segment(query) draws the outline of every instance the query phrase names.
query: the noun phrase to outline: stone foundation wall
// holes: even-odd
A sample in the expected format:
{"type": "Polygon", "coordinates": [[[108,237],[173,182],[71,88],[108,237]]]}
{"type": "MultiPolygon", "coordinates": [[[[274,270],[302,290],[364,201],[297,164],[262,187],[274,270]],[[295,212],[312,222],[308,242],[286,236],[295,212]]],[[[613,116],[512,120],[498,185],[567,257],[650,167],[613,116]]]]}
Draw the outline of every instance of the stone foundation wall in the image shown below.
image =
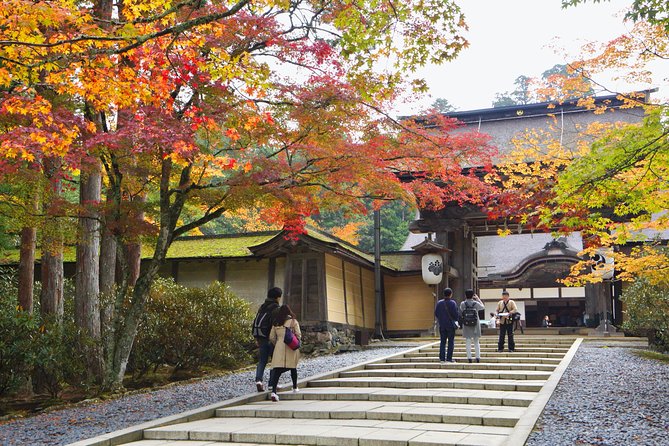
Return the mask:
{"type": "Polygon", "coordinates": [[[344,326],[336,326],[332,324],[324,323],[326,324],[310,325],[301,327],[302,335],[302,346],[300,349],[303,354],[316,355],[330,354],[339,351],[345,351],[358,350],[362,347],[356,344],[356,333],[361,330],[352,327],[344,326]]]}

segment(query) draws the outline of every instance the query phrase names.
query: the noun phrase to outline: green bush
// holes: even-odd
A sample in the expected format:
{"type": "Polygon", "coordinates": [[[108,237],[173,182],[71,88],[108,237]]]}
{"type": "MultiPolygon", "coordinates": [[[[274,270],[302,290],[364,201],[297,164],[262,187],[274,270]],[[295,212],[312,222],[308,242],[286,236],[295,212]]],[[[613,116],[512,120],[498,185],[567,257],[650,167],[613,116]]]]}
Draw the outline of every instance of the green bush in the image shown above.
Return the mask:
{"type": "Polygon", "coordinates": [[[250,332],[252,313],[248,302],[236,296],[221,283],[216,282],[204,289],[183,287],[168,279],[159,279],[153,285],[142,322],[139,328],[130,359],[128,370],[139,376],[164,364],[174,368],[174,373],[183,370],[195,370],[205,365],[230,368],[249,361],[248,351],[253,342],[250,332]]]}
{"type": "MultiPolygon", "coordinates": [[[[56,398],[66,384],[81,386],[85,377],[84,358],[78,346],[77,333],[73,320],[73,285],[70,280],[66,280],[64,285],[66,305],[62,322],[54,320],[42,320],[39,311],[39,300],[35,301],[35,311],[31,314],[17,308],[18,293],[16,276],[10,272],[0,272],[0,395],[11,394],[32,377],[37,392],[45,391],[56,398]]],[[[40,288],[36,283],[35,296],[39,296],[40,288]]]]}
{"type": "Polygon", "coordinates": [[[79,388],[85,387],[87,378],[86,357],[81,341],[84,337],[80,336],[79,331],[72,320],[66,319],[60,323],[51,318],[42,323],[36,336],[33,349],[34,355],[34,385],[39,387],[38,391],[46,391],[51,397],[55,398],[59,396],[66,384],[79,388]]]}
{"type": "Polygon", "coordinates": [[[19,310],[17,303],[17,291],[15,277],[3,271],[0,275],[0,395],[6,395],[18,389],[22,384],[26,383],[31,374],[34,357],[32,349],[34,336],[37,331],[38,323],[29,313],[19,310]]]}
{"type": "Polygon", "coordinates": [[[638,279],[623,291],[621,299],[624,304],[625,320],[623,324],[625,331],[635,334],[648,336],[650,343],[653,347],[663,351],[669,351],[669,287],[662,285],[654,285],[643,279],[638,279]]]}

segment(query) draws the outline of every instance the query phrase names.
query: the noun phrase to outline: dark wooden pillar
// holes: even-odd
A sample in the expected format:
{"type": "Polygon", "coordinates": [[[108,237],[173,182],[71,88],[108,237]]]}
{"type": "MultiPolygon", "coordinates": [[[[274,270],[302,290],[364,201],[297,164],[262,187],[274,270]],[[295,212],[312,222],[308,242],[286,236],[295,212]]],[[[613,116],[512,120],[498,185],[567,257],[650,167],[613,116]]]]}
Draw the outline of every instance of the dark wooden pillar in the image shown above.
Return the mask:
{"type": "MultiPolygon", "coordinates": [[[[443,276],[441,283],[437,284],[435,288],[436,296],[437,300],[443,298],[443,290],[448,287],[452,287],[451,280],[449,277],[449,272],[451,264],[451,252],[445,251],[447,252],[442,253],[443,259],[443,263],[444,267],[443,276]]],[[[449,241],[448,232],[443,231],[435,233],[435,241],[446,249],[453,249],[453,247],[449,245],[449,241]]]]}

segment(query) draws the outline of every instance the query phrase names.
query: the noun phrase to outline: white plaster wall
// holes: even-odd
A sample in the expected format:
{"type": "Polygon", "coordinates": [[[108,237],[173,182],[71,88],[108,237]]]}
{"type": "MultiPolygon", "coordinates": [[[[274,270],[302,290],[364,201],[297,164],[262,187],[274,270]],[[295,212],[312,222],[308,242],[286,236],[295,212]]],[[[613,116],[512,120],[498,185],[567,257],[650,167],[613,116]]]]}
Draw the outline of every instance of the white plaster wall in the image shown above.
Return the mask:
{"type": "MultiPolygon", "coordinates": [[[[489,236],[477,237],[478,255],[478,274],[481,279],[491,274],[495,274],[509,271],[514,269],[522,260],[531,255],[542,250],[546,244],[553,240],[553,235],[544,233],[537,233],[533,234],[512,234],[504,237],[498,236],[489,236]]],[[[583,249],[583,244],[579,233],[575,233],[566,238],[567,245],[571,250],[579,251],[583,249]]]]}
{"type": "Polygon", "coordinates": [[[205,261],[180,261],[178,267],[178,283],[186,287],[201,288],[205,288],[218,279],[219,261],[203,260],[205,261]]]}

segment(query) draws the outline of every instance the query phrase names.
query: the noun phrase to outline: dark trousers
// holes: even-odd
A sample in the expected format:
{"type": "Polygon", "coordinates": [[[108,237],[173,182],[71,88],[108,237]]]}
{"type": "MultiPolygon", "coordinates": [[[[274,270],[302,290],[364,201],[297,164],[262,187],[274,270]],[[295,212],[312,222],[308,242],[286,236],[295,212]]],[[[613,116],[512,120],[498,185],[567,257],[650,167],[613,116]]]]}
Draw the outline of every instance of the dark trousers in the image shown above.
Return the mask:
{"type": "Polygon", "coordinates": [[[440,326],[440,338],[439,357],[440,361],[452,361],[454,349],[454,345],[455,329],[442,329],[440,326]],[[446,351],[446,343],[448,343],[447,354],[446,351]]]}
{"type": "Polygon", "coordinates": [[[513,331],[513,323],[509,323],[507,324],[501,324],[500,327],[499,337],[498,344],[498,350],[503,350],[505,342],[505,335],[508,335],[508,339],[509,349],[511,351],[515,350],[515,345],[513,331]]]}
{"type": "Polygon", "coordinates": [[[290,371],[293,387],[295,390],[297,387],[297,368],[280,368],[276,367],[278,368],[273,368],[270,374],[270,380],[269,385],[272,392],[276,393],[276,388],[280,377],[285,371],[290,371]]]}
{"type": "Polygon", "coordinates": [[[259,349],[259,361],[257,365],[255,378],[256,382],[264,382],[264,372],[269,359],[273,352],[274,346],[268,339],[261,338],[257,338],[259,349]]]}

